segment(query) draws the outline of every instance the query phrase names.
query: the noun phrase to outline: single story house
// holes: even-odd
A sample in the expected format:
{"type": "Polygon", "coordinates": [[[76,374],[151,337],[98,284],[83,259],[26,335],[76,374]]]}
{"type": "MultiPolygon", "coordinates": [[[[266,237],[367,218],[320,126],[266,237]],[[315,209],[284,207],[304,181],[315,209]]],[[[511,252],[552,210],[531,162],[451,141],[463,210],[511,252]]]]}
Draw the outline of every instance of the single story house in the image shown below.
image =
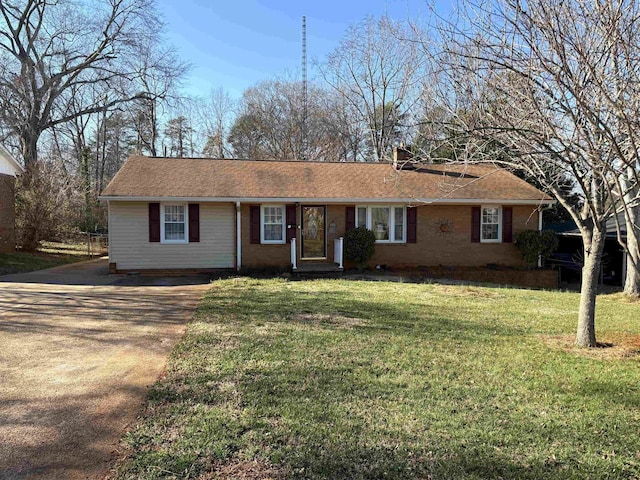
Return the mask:
{"type": "Polygon", "coordinates": [[[180,158],[159,158],[131,156],[98,198],[108,203],[110,269],[115,272],[158,270],[201,270],[275,267],[299,269],[312,264],[327,264],[343,268],[344,233],[352,227],[365,226],[373,231],[378,241],[371,265],[406,266],[483,266],[489,264],[520,266],[523,261],[513,242],[515,232],[527,229],[539,229],[540,208],[553,202],[547,195],[510,173],[492,165],[470,165],[432,164],[410,169],[399,169],[388,163],[356,163],[180,158]]]}
{"type": "Polygon", "coordinates": [[[0,252],[10,252],[15,250],[15,181],[16,177],[24,172],[23,168],[0,143],[0,252]]]}

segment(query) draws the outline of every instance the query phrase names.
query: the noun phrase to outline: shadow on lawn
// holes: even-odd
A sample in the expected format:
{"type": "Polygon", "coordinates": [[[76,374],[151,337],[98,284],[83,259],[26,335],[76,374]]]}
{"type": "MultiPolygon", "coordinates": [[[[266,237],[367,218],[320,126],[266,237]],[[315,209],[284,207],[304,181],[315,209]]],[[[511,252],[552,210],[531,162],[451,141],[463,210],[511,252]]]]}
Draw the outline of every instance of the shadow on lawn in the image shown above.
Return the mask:
{"type": "Polygon", "coordinates": [[[528,479],[553,478],[608,478],[610,471],[616,471],[623,477],[634,478],[635,468],[619,459],[593,458],[579,461],[558,442],[560,438],[570,442],[576,437],[591,445],[623,445],[625,440],[616,437],[616,432],[585,430],[580,426],[568,427],[561,419],[536,421],[527,416],[508,415],[509,420],[497,428],[495,412],[484,412],[469,423],[464,411],[466,403],[462,401],[449,415],[452,419],[448,428],[443,430],[442,424],[432,430],[431,422],[441,423],[442,419],[428,414],[415,424],[415,416],[425,413],[431,403],[442,403],[449,393],[424,391],[424,403],[419,400],[420,393],[388,384],[388,380],[373,381],[361,378],[358,370],[354,371],[347,366],[323,367],[311,365],[305,368],[286,366],[256,376],[250,372],[240,380],[240,397],[245,408],[259,419],[274,419],[274,424],[260,425],[260,437],[268,439],[279,450],[280,466],[290,473],[289,478],[411,479],[438,478],[511,478],[528,479]],[[384,412],[387,405],[405,405],[390,412],[384,412]],[[477,433],[463,433],[466,427],[477,433]],[[402,418],[406,410],[415,412],[402,418]],[[574,432],[565,438],[567,428],[574,432]]]}
{"type": "Polygon", "coordinates": [[[290,473],[283,478],[299,479],[305,478],[318,479],[332,478],[367,479],[414,479],[437,478],[449,479],[460,478],[514,478],[526,480],[538,480],[542,478],[565,478],[577,472],[573,469],[578,462],[564,463],[552,460],[530,462],[526,465],[520,465],[491,451],[475,451],[459,447],[449,452],[437,454],[423,449],[404,449],[391,446],[362,446],[343,444],[330,446],[324,445],[304,446],[304,450],[286,461],[286,468],[290,473]]]}
{"type": "Polygon", "coordinates": [[[330,321],[332,316],[343,317],[348,321],[355,320],[351,328],[364,332],[373,331],[385,332],[390,335],[429,336],[440,338],[480,340],[489,336],[516,336],[530,332],[529,327],[507,326],[487,315],[489,304],[470,307],[453,304],[449,306],[396,302],[386,300],[358,299],[347,291],[300,292],[296,291],[266,291],[251,288],[247,289],[216,290],[206,298],[201,308],[202,318],[206,319],[208,315],[215,315],[212,321],[238,321],[253,325],[257,322],[275,322],[288,324],[312,325],[314,315],[321,319],[315,325],[329,329],[341,328],[339,320],[335,322],[330,321]],[[464,319],[482,316],[482,320],[464,320],[464,319]]]}
{"type": "MultiPolygon", "coordinates": [[[[402,402],[402,398],[393,398],[395,391],[381,385],[371,385],[346,368],[311,366],[299,368],[284,366],[259,373],[247,371],[239,375],[237,396],[230,395],[228,390],[212,390],[212,384],[228,384],[229,378],[203,375],[190,376],[188,384],[180,385],[179,392],[166,385],[167,390],[155,389],[155,400],[169,411],[178,411],[187,406],[195,405],[201,422],[205,411],[216,413],[191,431],[197,432],[193,438],[182,432],[182,441],[206,459],[212,444],[223,447],[224,455],[220,464],[231,466],[248,451],[261,452],[283,475],[268,478],[424,479],[429,478],[515,478],[526,479],[606,476],[607,466],[595,471],[571,458],[555,458],[553,443],[555,433],[539,423],[527,425],[525,436],[521,434],[524,425],[504,425],[502,435],[514,439],[506,444],[497,436],[492,440],[467,434],[463,441],[451,439],[455,432],[429,431],[429,424],[424,424],[425,435],[419,435],[400,425],[393,426],[393,416],[376,424],[375,410],[365,409],[365,414],[373,416],[374,421],[358,411],[360,406],[373,400],[380,401],[402,402]],[[543,442],[538,451],[549,458],[529,458],[525,452],[530,448],[528,435],[543,442]],[[243,414],[232,413],[226,408],[229,404],[242,406],[243,414]],[[205,428],[211,432],[211,437],[203,437],[201,433],[205,428]],[[214,409],[202,409],[201,404],[207,404],[214,409]]],[[[162,460],[171,464],[181,460],[170,456],[162,460]]],[[[585,441],[596,442],[592,435],[585,435],[585,441]]],[[[205,463],[197,462],[201,470],[206,470],[205,463]]],[[[488,418],[486,428],[492,428],[488,418]]]]}

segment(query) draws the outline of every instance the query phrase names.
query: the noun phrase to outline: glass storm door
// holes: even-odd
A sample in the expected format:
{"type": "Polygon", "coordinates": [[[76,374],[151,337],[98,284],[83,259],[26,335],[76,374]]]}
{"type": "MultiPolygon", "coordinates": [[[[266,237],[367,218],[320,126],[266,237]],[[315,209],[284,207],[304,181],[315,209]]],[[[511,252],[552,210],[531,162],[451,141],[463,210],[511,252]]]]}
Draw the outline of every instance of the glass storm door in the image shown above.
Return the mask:
{"type": "Polygon", "coordinates": [[[325,206],[301,206],[302,224],[302,234],[301,259],[322,259],[326,258],[325,223],[325,206]]]}

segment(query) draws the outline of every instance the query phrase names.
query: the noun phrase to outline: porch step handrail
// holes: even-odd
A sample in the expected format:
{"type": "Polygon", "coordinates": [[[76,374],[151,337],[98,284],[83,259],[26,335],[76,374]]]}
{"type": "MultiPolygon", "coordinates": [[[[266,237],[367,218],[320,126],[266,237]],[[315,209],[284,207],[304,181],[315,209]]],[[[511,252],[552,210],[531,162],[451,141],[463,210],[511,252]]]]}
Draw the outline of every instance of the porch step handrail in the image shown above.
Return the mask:
{"type": "Polygon", "coordinates": [[[343,269],[343,252],[344,240],[342,236],[334,240],[334,262],[338,265],[340,269],[343,269]]]}
{"type": "Polygon", "coordinates": [[[292,238],[291,241],[291,261],[292,269],[295,270],[297,269],[297,264],[296,243],[296,238],[292,238]]]}

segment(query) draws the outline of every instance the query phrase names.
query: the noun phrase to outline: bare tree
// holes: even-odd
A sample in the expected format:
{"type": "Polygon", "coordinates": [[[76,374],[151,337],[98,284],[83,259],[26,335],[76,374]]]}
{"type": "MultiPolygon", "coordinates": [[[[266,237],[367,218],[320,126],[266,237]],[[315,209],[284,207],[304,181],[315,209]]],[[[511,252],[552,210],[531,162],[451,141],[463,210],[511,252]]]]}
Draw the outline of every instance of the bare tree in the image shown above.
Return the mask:
{"type": "Polygon", "coordinates": [[[627,267],[626,274],[624,281],[624,293],[630,297],[640,298],[640,250],[639,246],[640,226],[640,203],[638,200],[640,197],[640,185],[636,178],[640,169],[640,162],[637,160],[635,165],[629,164],[622,173],[620,180],[621,189],[624,193],[622,198],[626,236],[624,240],[620,236],[621,227],[618,223],[620,216],[616,216],[616,224],[620,243],[626,247],[626,257],[625,259],[627,267]]]}
{"type": "Polygon", "coordinates": [[[205,140],[203,150],[203,154],[209,157],[216,158],[227,158],[231,153],[231,148],[227,142],[227,138],[235,111],[235,102],[223,88],[212,89],[208,97],[201,99],[197,102],[198,108],[197,116],[199,124],[204,131],[205,140]]]}
{"type": "Polygon", "coordinates": [[[395,22],[388,18],[375,19],[370,17],[360,23],[351,27],[338,46],[320,67],[323,78],[330,85],[346,100],[346,106],[368,134],[369,145],[372,159],[380,162],[389,152],[398,136],[398,130],[412,126],[413,112],[419,98],[419,90],[422,73],[427,58],[420,54],[417,42],[411,41],[413,34],[405,25],[395,22]]]}
{"type": "MultiPolygon", "coordinates": [[[[247,158],[290,160],[303,158],[303,131],[301,83],[293,81],[276,79],[262,82],[244,92],[236,119],[230,131],[228,139],[236,156],[247,158]]],[[[333,115],[336,104],[330,101],[330,93],[312,84],[307,90],[307,120],[306,159],[315,161],[338,160],[340,156],[335,127],[338,117],[333,115]]]]}
{"type": "MultiPolygon", "coordinates": [[[[151,0],[80,0],[74,1],[24,0],[0,2],[0,122],[8,125],[21,141],[23,158],[27,166],[37,161],[37,143],[42,133],[53,126],[138,98],[151,98],[153,92],[139,91],[140,67],[135,60],[146,56],[145,51],[157,42],[161,26],[151,0]],[[96,89],[110,91],[108,102],[90,102],[77,109],[69,108],[75,92],[96,89]]],[[[97,96],[86,95],[87,100],[97,96]]]]}
{"type": "Polygon", "coordinates": [[[321,97],[321,108],[324,127],[330,140],[330,147],[333,152],[329,157],[339,161],[366,161],[369,157],[368,152],[370,152],[368,131],[367,126],[363,124],[354,110],[343,96],[333,89],[321,97]]]}
{"type": "Polygon", "coordinates": [[[229,139],[236,155],[249,158],[274,159],[284,160],[301,158],[302,150],[302,106],[300,102],[301,83],[275,79],[261,82],[253,87],[247,89],[243,94],[237,119],[230,132],[229,139]]]}
{"type": "Polygon", "coordinates": [[[138,57],[129,60],[132,64],[130,69],[139,73],[135,83],[139,92],[145,92],[140,97],[129,103],[128,110],[136,132],[136,151],[141,154],[146,153],[154,157],[158,155],[157,145],[159,138],[159,119],[162,114],[162,107],[179,102],[180,98],[178,91],[183,77],[190,67],[179,59],[173,47],[164,45],[156,38],[151,36],[143,39],[145,43],[138,57]]]}
{"type": "Polygon", "coordinates": [[[448,107],[451,122],[448,126],[470,161],[489,161],[521,171],[538,180],[568,211],[580,230],[584,247],[584,261],[576,343],[580,346],[596,346],[595,309],[597,288],[606,234],[606,223],[618,212],[628,212],[639,200],[631,187],[637,184],[640,96],[640,31],[637,27],[640,17],[640,3],[628,1],[587,2],[548,0],[498,0],[477,5],[467,3],[458,24],[443,24],[444,52],[439,59],[446,68],[441,74],[452,89],[442,100],[448,107]],[[568,192],[560,187],[566,177],[575,180],[575,191],[568,192]],[[633,179],[632,186],[626,185],[619,179],[629,171],[633,179]],[[578,194],[581,202],[577,205],[569,200],[568,194],[578,194]]]}

